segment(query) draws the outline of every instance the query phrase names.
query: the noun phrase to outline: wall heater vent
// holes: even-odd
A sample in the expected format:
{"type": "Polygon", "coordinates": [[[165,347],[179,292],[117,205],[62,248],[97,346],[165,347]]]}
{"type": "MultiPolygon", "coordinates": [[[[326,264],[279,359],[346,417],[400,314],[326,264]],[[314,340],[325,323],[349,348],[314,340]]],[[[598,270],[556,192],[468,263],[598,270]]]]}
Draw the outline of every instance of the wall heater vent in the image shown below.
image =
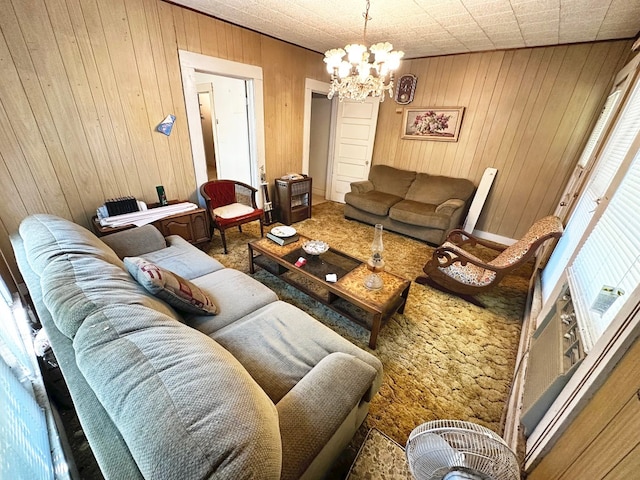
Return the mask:
{"type": "Polygon", "coordinates": [[[565,285],[558,299],[553,307],[533,335],[525,381],[521,421],[525,428],[525,434],[529,435],[539,422],[586,355],[581,337],[573,304],[568,287],[565,285]]]}

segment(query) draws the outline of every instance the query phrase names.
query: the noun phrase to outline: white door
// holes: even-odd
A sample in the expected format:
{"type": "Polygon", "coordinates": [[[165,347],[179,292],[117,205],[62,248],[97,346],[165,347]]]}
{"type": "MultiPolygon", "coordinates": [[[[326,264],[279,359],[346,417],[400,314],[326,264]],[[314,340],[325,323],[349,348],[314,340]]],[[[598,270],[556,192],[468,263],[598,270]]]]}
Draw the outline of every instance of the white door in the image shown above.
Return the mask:
{"type": "Polygon", "coordinates": [[[357,181],[366,180],[370,169],[379,107],[379,99],[367,98],[365,102],[357,102],[343,101],[338,104],[332,173],[331,178],[331,200],[344,203],[344,194],[350,191],[350,184],[357,181]]]}
{"type": "Polygon", "coordinates": [[[249,142],[249,136],[248,105],[245,80],[235,78],[212,75],[213,92],[214,140],[217,174],[219,179],[226,179],[237,180],[252,185],[251,160],[249,142]]]}

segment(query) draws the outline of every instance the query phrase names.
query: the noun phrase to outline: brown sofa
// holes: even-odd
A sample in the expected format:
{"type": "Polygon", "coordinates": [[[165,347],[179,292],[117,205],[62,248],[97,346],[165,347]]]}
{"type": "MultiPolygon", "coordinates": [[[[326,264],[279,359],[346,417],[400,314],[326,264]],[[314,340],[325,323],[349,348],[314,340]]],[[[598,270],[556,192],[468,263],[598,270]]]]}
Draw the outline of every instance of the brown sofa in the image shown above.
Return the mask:
{"type": "Polygon", "coordinates": [[[448,231],[459,226],[467,212],[475,191],[474,183],[466,179],[432,175],[403,170],[384,165],[373,165],[370,171],[368,180],[351,183],[351,192],[345,194],[345,217],[371,224],[380,223],[387,229],[419,239],[434,245],[440,245],[444,240],[448,231]]]}

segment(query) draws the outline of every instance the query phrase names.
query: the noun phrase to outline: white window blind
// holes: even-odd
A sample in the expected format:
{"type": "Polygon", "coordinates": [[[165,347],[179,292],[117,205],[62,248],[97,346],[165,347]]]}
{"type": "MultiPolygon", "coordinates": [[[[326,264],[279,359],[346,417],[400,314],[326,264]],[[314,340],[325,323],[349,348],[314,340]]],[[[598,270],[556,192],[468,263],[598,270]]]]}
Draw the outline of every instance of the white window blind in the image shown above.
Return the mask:
{"type": "Polygon", "coordinates": [[[638,152],[625,176],[605,211],[581,248],[569,269],[573,301],[579,303],[579,309],[586,318],[585,326],[594,344],[604,332],[624,303],[630,299],[630,295],[640,282],[640,152],[638,152]],[[604,286],[614,288],[614,292],[619,289],[625,292],[620,296],[614,295],[610,297],[613,303],[603,312],[593,308],[596,301],[601,293],[604,286]]]}
{"type": "Polygon", "coordinates": [[[640,128],[640,82],[636,82],[632,92],[613,128],[611,133],[599,155],[592,174],[585,189],[568,221],[563,235],[556,246],[541,276],[543,301],[548,300],[584,234],[602,197],[605,193],[628,151],[640,128]]]}
{"type": "Polygon", "coordinates": [[[618,99],[621,94],[621,90],[616,90],[608,96],[602,111],[594,127],[579,159],[578,164],[581,168],[585,168],[603,132],[605,126],[614,110],[614,108],[617,104],[618,99]]]}

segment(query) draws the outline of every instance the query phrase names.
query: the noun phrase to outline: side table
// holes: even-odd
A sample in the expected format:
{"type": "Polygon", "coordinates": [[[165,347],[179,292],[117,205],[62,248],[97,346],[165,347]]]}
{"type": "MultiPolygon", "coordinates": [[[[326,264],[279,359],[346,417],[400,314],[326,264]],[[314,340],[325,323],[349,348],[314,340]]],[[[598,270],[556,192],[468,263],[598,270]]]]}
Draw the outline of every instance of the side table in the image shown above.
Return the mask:
{"type": "MultiPolygon", "coordinates": [[[[204,244],[210,241],[209,219],[206,209],[200,208],[190,211],[169,216],[151,223],[161,232],[163,236],[178,235],[194,245],[199,246],[204,244]]],[[[126,225],[118,227],[103,227],[95,215],[92,220],[94,231],[98,237],[125,230],[136,227],[134,225],[126,225]]]]}

